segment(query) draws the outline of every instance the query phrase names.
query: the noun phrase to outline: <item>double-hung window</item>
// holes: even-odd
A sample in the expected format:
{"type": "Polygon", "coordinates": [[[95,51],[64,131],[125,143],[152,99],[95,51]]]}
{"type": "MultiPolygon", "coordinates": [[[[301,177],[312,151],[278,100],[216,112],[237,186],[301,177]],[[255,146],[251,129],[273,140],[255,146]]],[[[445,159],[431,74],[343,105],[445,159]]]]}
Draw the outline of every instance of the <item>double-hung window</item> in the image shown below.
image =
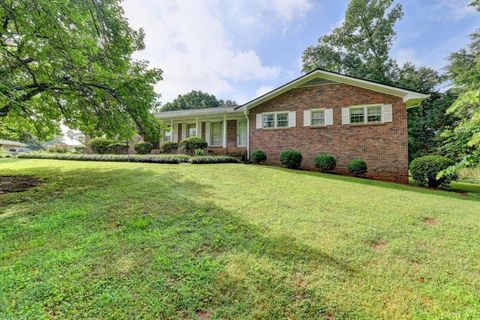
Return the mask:
{"type": "Polygon", "coordinates": [[[275,113],[267,113],[262,115],[262,128],[288,128],[289,126],[289,113],[287,112],[279,112],[275,113]]]}
{"type": "Polygon", "coordinates": [[[187,124],[187,129],[186,134],[187,132],[187,137],[191,137],[196,136],[196,124],[187,124]]]}
{"type": "Polygon", "coordinates": [[[325,124],[325,110],[311,110],[311,126],[324,126],[325,124]]]}
{"type": "Polygon", "coordinates": [[[366,106],[350,107],[350,124],[378,123],[382,122],[382,105],[369,105],[371,106],[366,106]]]}
{"type": "Polygon", "coordinates": [[[211,139],[210,144],[212,146],[221,146],[223,142],[223,132],[222,134],[223,129],[222,122],[213,122],[211,123],[210,132],[211,132],[210,139],[211,139]]]}

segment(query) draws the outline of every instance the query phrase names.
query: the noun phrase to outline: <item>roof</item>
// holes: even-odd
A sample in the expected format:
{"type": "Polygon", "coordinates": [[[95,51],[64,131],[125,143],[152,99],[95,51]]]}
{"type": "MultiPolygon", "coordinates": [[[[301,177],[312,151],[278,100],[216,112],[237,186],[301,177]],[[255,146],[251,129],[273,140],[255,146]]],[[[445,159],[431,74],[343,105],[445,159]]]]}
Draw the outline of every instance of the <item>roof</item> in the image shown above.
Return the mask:
{"type": "Polygon", "coordinates": [[[156,115],[161,119],[172,119],[182,117],[199,116],[216,115],[220,115],[234,113],[241,113],[241,110],[236,111],[234,107],[219,107],[215,108],[192,109],[184,110],[166,111],[160,112],[156,115]]]}
{"type": "Polygon", "coordinates": [[[292,89],[298,87],[300,87],[315,79],[322,79],[339,83],[343,83],[358,87],[391,95],[401,97],[408,108],[418,106],[421,102],[429,97],[429,95],[424,93],[403,88],[396,86],[389,85],[374,81],[359,78],[317,68],[277,88],[238,107],[235,109],[247,110],[252,108],[292,89]]]}
{"type": "Polygon", "coordinates": [[[24,147],[27,145],[25,144],[17,141],[5,140],[0,140],[0,145],[5,145],[19,147],[24,147]]]}

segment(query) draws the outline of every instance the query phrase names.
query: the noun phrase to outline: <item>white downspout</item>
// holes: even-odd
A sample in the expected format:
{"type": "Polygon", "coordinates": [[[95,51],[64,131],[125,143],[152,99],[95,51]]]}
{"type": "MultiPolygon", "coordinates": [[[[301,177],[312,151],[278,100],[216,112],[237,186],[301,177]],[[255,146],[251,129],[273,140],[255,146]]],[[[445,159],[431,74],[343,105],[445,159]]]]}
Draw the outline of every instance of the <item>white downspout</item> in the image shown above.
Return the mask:
{"type": "Polygon", "coordinates": [[[250,136],[249,121],[249,119],[247,111],[245,111],[245,115],[247,122],[247,160],[251,159],[250,158],[250,144],[249,140],[250,136]]]}

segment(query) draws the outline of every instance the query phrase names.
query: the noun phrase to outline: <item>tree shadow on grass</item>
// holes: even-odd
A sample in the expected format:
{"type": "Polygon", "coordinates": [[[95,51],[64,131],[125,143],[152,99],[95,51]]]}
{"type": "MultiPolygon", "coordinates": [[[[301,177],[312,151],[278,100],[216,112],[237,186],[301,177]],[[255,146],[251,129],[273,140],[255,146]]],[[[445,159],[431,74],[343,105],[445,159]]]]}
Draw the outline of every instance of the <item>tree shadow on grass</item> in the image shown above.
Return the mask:
{"type": "MultiPolygon", "coordinates": [[[[11,206],[28,201],[38,202],[40,206],[33,205],[21,215],[35,215],[33,223],[47,219],[59,207],[64,211],[84,209],[84,218],[65,216],[61,222],[61,228],[45,230],[31,229],[29,225],[21,225],[14,231],[9,227],[3,241],[15,243],[16,233],[27,235],[26,243],[38,237],[48,239],[40,251],[34,252],[40,262],[43,256],[70,250],[78,257],[69,263],[62,262],[35,266],[46,274],[41,284],[37,281],[25,284],[21,296],[25,298],[19,304],[39,304],[50,313],[68,317],[78,312],[84,316],[106,316],[114,309],[122,311],[121,315],[178,318],[195,318],[198,311],[207,311],[217,317],[245,317],[255,315],[267,318],[290,317],[324,317],[325,311],[320,292],[295,285],[294,278],[324,268],[333,270],[339,281],[344,282],[358,274],[348,261],[341,260],[287,236],[269,236],[267,227],[261,227],[247,221],[236,213],[224,209],[207,200],[213,196],[212,186],[195,181],[176,171],[160,172],[143,168],[101,169],[78,169],[62,171],[60,175],[55,168],[34,168],[41,178],[46,178],[47,182],[35,190],[11,197],[11,206]],[[235,258],[250,257],[243,270],[226,270],[235,258]],[[62,294],[56,303],[51,304],[50,288],[62,287],[62,294]],[[98,301],[98,297],[107,293],[111,296],[121,296],[124,301],[98,301]],[[156,308],[155,299],[162,303],[161,308],[156,308]],[[236,278],[237,271],[242,277],[236,278]]],[[[342,315],[352,310],[335,310],[342,315]]],[[[0,220],[0,232],[7,226],[0,220]]],[[[9,217],[9,223],[16,223],[15,217],[9,217]]],[[[19,293],[9,292],[14,296],[19,293]]]]}
{"type": "MultiPolygon", "coordinates": [[[[268,166],[268,168],[273,170],[287,172],[295,174],[317,177],[332,180],[353,183],[361,185],[384,188],[402,191],[415,192],[425,194],[471,201],[480,201],[480,196],[467,194],[460,192],[462,190],[452,189],[433,189],[416,185],[409,185],[403,184],[356,177],[340,175],[331,173],[322,173],[313,171],[299,170],[295,170],[272,166],[268,166]]],[[[470,191],[474,190],[472,187],[470,191]]]]}

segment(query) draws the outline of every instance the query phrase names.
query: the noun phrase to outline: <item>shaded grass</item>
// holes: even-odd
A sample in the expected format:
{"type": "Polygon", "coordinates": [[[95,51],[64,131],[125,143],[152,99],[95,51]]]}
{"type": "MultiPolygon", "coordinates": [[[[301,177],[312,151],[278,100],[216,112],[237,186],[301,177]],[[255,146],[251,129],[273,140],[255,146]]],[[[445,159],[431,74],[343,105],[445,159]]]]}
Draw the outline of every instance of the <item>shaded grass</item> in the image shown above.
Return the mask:
{"type": "Polygon", "coordinates": [[[212,166],[166,165],[128,163],[95,163],[41,160],[5,160],[0,163],[0,174],[34,175],[46,181],[40,186],[23,193],[0,195],[0,306],[0,318],[197,318],[201,315],[213,318],[325,318],[332,314],[336,319],[409,318],[475,318],[480,316],[479,283],[480,202],[473,196],[361,179],[251,165],[225,164],[212,166]]]}

